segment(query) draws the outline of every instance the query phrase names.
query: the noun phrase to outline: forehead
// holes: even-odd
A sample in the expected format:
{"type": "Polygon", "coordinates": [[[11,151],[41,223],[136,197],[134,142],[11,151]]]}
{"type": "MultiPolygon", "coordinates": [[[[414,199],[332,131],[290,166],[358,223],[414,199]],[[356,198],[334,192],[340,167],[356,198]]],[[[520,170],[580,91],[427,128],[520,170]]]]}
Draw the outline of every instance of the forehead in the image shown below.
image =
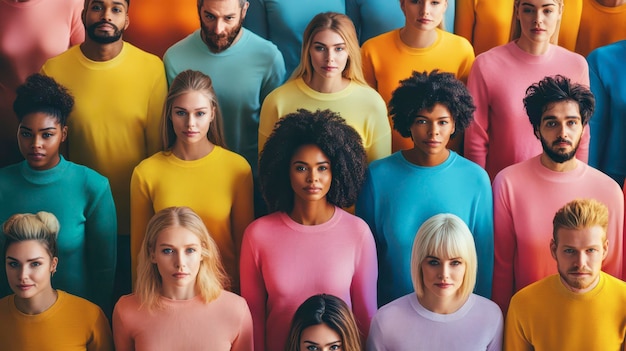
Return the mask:
{"type": "Polygon", "coordinates": [[[33,112],[25,115],[20,123],[20,126],[31,128],[31,129],[36,128],[55,128],[60,126],[58,118],[44,112],[33,112]]]}
{"type": "Polygon", "coordinates": [[[213,13],[213,12],[225,14],[229,14],[238,13],[241,9],[239,0],[204,0],[201,9],[205,11],[213,13]]]}
{"type": "Polygon", "coordinates": [[[542,119],[547,118],[554,118],[552,117],[561,118],[581,118],[579,106],[577,103],[571,100],[567,100],[565,101],[559,101],[548,104],[542,114],[542,119]]]}
{"type": "Polygon", "coordinates": [[[337,32],[331,29],[326,28],[326,29],[321,30],[314,35],[312,41],[314,42],[318,42],[332,44],[341,43],[345,42],[341,35],[337,32]]]}
{"type": "Polygon", "coordinates": [[[161,244],[167,244],[176,246],[197,245],[201,245],[200,237],[190,230],[184,227],[180,226],[173,226],[163,229],[158,235],[156,241],[156,245],[158,246],[161,244]]]}
{"type": "Polygon", "coordinates": [[[19,260],[23,261],[34,258],[39,257],[49,257],[48,251],[44,245],[40,242],[36,240],[27,240],[25,241],[21,241],[10,244],[6,252],[6,256],[10,256],[19,260]]]}
{"type": "Polygon", "coordinates": [[[117,5],[123,6],[123,7],[127,8],[129,3],[125,0],[85,0],[85,7],[95,3],[98,4],[117,5]]]}
{"type": "Polygon", "coordinates": [[[435,103],[431,108],[426,108],[421,110],[417,112],[417,117],[438,118],[447,117],[452,118],[452,116],[448,108],[443,104],[439,103],[435,103]]]}
{"type": "Polygon", "coordinates": [[[602,246],[606,238],[606,233],[601,226],[596,225],[591,227],[579,229],[559,228],[556,233],[558,244],[558,246],[579,247],[602,246]]]}
{"type": "Polygon", "coordinates": [[[558,6],[560,2],[561,1],[553,0],[520,0],[519,3],[522,6],[543,7],[552,6],[558,6]]]}

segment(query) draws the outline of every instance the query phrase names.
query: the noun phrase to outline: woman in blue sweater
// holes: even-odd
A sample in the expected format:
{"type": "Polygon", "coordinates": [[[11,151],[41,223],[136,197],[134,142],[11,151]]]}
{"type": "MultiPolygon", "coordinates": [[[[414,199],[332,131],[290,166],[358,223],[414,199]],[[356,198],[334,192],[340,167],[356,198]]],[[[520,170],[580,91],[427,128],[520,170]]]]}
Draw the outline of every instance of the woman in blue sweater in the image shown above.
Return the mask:
{"type": "MultiPolygon", "coordinates": [[[[53,79],[39,74],[33,74],[18,88],[14,108],[19,121],[17,136],[20,151],[25,161],[0,169],[0,223],[16,213],[34,213],[45,211],[53,213],[59,220],[61,229],[58,235],[59,268],[53,279],[53,285],[60,289],[95,302],[110,316],[116,257],[116,212],[108,180],[89,168],[66,161],[60,153],[60,149],[67,136],[67,118],[73,106],[74,101],[65,88],[56,83],[53,79]]],[[[0,279],[0,297],[11,293],[5,279],[0,279]]],[[[4,276],[6,266],[1,264],[0,273],[4,276]]]]}

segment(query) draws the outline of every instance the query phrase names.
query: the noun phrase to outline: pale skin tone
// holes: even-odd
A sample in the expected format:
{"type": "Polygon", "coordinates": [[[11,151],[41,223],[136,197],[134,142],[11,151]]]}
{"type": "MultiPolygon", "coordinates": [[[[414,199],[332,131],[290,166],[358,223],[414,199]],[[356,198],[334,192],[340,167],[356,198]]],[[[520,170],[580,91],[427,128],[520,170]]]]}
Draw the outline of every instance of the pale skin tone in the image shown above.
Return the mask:
{"type": "Polygon", "coordinates": [[[6,255],[6,269],[8,281],[11,288],[15,294],[15,306],[21,312],[30,315],[35,315],[43,312],[50,308],[57,300],[57,292],[51,287],[51,274],[56,271],[58,260],[56,257],[51,257],[43,244],[35,240],[29,240],[13,243],[8,247],[6,255]]]}
{"type": "Polygon", "coordinates": [[[405,16],[405,25],[400,31],[400,37],[403,43],[414,48],[425,48],[431,46],[437,39],[437,33],[435,29],[441,24],[445,12],[447,8],[447,0],[400,0],[401,8],[405,16]]]}
{"type": "MultiPolygon", "coordinates": [[[[536,137],[545,139],[554,151],[565,152],[571,152],[579,143],[583,133],[583,127],[578,105],[572,101],[564,101],[551,104],[542,115],[539,130],[535,131],[536,137]]],[[[553,171],[560,172],[565,172],[570,171],[576,168],[577,162],[575,157],[562,163],[554,162],[544,151],[540,158],[542,165],[553,171]]]]}
{"type": "Polygon", "coordinates": [[[202,245],[198,236],[184,227],[175,226],[162,230],[159,234],[155,245],[155,249],[151,256],[151,260],[157,267],[162,279],[161,295],[167,298],[175,300],[186,300],[194,298],[199,293],[196,286],[196,280],[202,258],[201,253],[202,245]]]}
{"type": "Polygon", "coordinates": [[[520,0],[519,4],[516,8],[516,18],[520,21],[521,31],[521,36],[515,43],[523,50],[534,55],[541,55],[546,53],[550,46],[550,39],[556,30],[557,25],[562,15],[562,7],[553,0],[520,0]]]}
{"type": "Polygon", "coordinates": [[[178,158],[184,160],[196,160],[204,157],[210,153],[214,148],[214,144],[208,140],[207,134],[215,117],[215,109],[209,98],[201,92],[190,90],[175,98],[172,104],[172,110],[170,114],[170,118],[176,135],[176,140],[172,149],[173,154],[178,158]]]}
{"type": "Polygon", "coordinates": [[[338,351],[343,349],[340,335],[325,324],[318,324],[305,328],[302,332],[300,340],[300,351],[338,351]]]}
{"type": "MultiPolygon", "coordinates": [[[[247,1],[243,7],[243,9],[239,4],[239,0],[204,0],[204,1],[199,11],[201,20],[203,24],[212,34],[220,36],[225,35],[238,25],[245,17],[249,4],[247,1]]],[[[229,45],[233,45],[239,40],[243,34],[241,30],[229,45]]],[[[202,39],[206,41],[206,37],[202,39]]]]}
{"type": "Polygon", "coordinates": [[[344,78],[342,74],[346,67],[349,58],[344,39],[336,32],[329,29],[318,32],[313,36],[309,54],[314,73],[310,78],[305,80],[306,84],[314,90],[323,93],[333,93],[338,92],[346,88],[350,82],[349,78],[344,78]]]}
{"type": "Polygon", "coordinates": [[[577,229],[561,228],[557,230],[557,237],[558,241],[551,240],[550,246],[550,250],[553,257],[557,262],[558,269],[562,284],[571,291],[577,293],[584,293],[590,291],[598,285],[602,263],[608,253],[608,242],[604,229],[600,226],[596,225],[588,228],[577,229]]]}
{"type": "Polygon", "coordinates": [[[321,150],[317,145],[303,145],[293,154],[290,164],[290,175],[291,185],[294,191],[294,207],[289,215],[295,222],[305,225],[315,225],[325,223],[333,216],[335,209],[334,205],[328,202],[326,196],[329,190],[332,179],[332,174],[330,160],[321,150]]]}
{"type": "Polygon", "coordinates": [[[459,257],[445,258],[441,258],[434,255],[429,255],[422,261],[421,266],[424,288],[423,296],[418,296],[419,303],[430,311],[440,314],[447,314],[454,313],[466,303],[468,297],[462,297],[457,293],[462,285],[466,269],[464,260],[459,257]]]}
{"type": "MultiPolygon", "coordinates": [[[[120,29],[125,29],[129,26],[128,5],[125,0],[88,0],[83,11],[82,16],[83,23],[88,26],[98,22],[108,22],[112,23],[120,29]]],[[[121,51],[123,47],[123,43],[122,38],[112,43],[103,44],[94,41],[86,35],[84,42],[80,46],[82,53],[89,59],[93,61],[107,61],[116,57],[121,51]]],[[[115,30],[110,26],[102,25],[97,28],[98,33],[104,35],[109,35],[115,30]]]]}
{"type": "Polygon", "coordinates": [[[447,108],[441,104],[434,104],[432,111],[423,110],[418,113],[410,129],[414,145],[413,149],[402,151],[403,156],[410,162],[420,166],[435,166],[445,162],[451,152],[447,148],[448,143],[455,130],[455,123],[453,118],[447,108]]]}

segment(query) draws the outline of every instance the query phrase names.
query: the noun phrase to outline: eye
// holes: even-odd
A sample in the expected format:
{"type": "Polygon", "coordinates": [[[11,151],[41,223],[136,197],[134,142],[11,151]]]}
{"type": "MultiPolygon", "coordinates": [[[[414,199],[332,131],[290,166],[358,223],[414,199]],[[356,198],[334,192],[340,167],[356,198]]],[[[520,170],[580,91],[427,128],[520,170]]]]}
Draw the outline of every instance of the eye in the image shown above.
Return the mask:
{"type": "Polygon", "coordinates": [[[450,122],[446,120],[442,120],[438,122],[440,123],[438,124],[442,125],[446,125],[450,122]]]}
{"type": "Polygon", "coordinates": [[[114,7],[113,10],[113,12],[117,13],[121,13],[123,12],[122,8],[116,7],[114,7]]]}
{"type": "Polygon", "coordinates": [[[215,18],[215,16],[209,13],[205,13],[205,16],[204,17],[209,20],[214,20],[215,18]]]}
{"type": "Polygon", "coordinates": [[[337,344],[336,345],[332,345],[330,346],[330,350],[340,350],[342,349],[341,345],[337,344]]]}
{"type": "Polygon", "coordinates": [[[187,112],[182,110],[176,110],[175,113],[175,115],[181,117],[185,117],[187,114],[187,112]]]}
{"type": "Polygon", "coordinates": [[[427,264],[431,266],[437,266],[439,265],[439,261],[435,259],[431,259],[427,261],[427,264]]]}
{"type": "Polygon", "coordinates": [[[235,17],[233,16],[228,16],[225,18],[227,21],[231,21],[235,19],[235,17]]]}
{"type": "Polygon", "coordinates": [[[588,251],[586,252],[593,253],[598,252],[599,250],[595,248],[590,248],[586,250],[588,251]]]}
{"type": "Polygon", "coordinates": [[[196,251],[196,249],[194,248],[187,248],[186,251],[186,253],[191,254],[191,253],[195,253],[196,251]]]}
{"type": "Polygon", "coordinates": [[[14,261],[10,261],[12,262],[8,262],[7,265],[11,268],[15,268],[19,267],[19,263],[14,261]]]}
{"type": "Polygon", "coordinates": [[[340,45],[340,47],[336,47],[335,50],[339,52],[344,51],[345,49],[345,47],[341,47],[340,45]]]}
{"type": "Polygon", "coordinates": [[[305,348],[310,351],[316,351],[320,349],[318,347],[313,345],[310,345],[305,348]]]}
{"type": "Polygon", "coordinates": [[[93,5],[91,8],[92,10],[97,11],[101,10],[103,8],[99,5],[93,5]]]}
{"type": "Polygon", "coordinates": [[[22,131],[21,133],[20,131],[20,136],[25,137],[30,137],[33,135],[30,132],[26,131],[22,131]]]}
{"type": "Polygon", "coordinates": [[[32,261],[30,265],[33,267],[37,267],[41,266],[41,262],[35,261],[33,263],[32,261]]]}
{"type": "Polygon", "coordinates": [[[428,122],[424,119],[416,119],[414,122],[414,124],[423,125],[427,123],[428,122]]]}
{"type": "Polygon", "coordinates": [[[578,121],[574,120],[571,120],[567,122],[568,125],[573,126],[578,124],[578,121]]]}
{"type": "Polygon", "coordinates": [[[575,252],[573,249],[567,248],[569,249],[564,249],[563,252],[567,254],[571,254],[575,252]]]}
{"type": "Polygon", "coordinates": [[[165,248],[162,250],[162,254],[163,253],[167,255],[173,253],[173,250],[170,248],[165,248]]]}
{"type": "Polygon", "coordinates": [[[52,137],[54,134],[50,133],[46,133],[48,132],[45,133],[44,132],[42,136],[47,139],[48,138],[52,137]]]}
{"type": "Polygon", "coordinates": [[[464,264],[461,261],[457,260],[453,260],[450,264],[453,266],[458,266],[464,264]]]}
{"type": "Polygon", "coordinates": [[[201,117],[207,114],[205,113],[207,112],[202,111],[198,111],[197,113],[196,111],[196,116],[201,117]]]}
{"type": "Polygon", "coordinates": [[[326,50],[327,49],[323,46],[318,45],[314,46],[314,49],[317,51],[321,52],[326,50]]]}
{"type": "Polygon", "coordinates": [[[295,167],[295,170],[298,172],[303,172],[307,170],[307,168],[305,166],[299,165],[295,167]]]}
{"type": "Polygon", "coordinates": [[[556,122],[553,121],[549,121],[545,123],[546,127],[552,127],[556,126],[556,122]]]}

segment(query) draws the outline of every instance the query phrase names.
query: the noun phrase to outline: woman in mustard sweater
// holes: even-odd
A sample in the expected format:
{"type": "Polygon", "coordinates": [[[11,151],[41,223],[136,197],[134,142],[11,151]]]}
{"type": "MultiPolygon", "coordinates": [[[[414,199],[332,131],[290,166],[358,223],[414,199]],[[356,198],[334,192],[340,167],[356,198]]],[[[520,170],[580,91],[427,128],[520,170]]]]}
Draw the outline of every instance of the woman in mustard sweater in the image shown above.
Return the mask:
{"type": "Polygon", "coordinates": [[[172,82],[166,101],[162,118],[163,145],[164,150],[141,162],[134,170],[131,181],[131,258],[135,271],[139,251],[149,219],[161,209],[172,206],[187,206],[192,208],[202,219],[219,248],[225,269],[229,276],[233,291],[239,291],[238,269],[239,251],[244,230],[254,217],[251,167],[243,157],[226,149],[222,129],[223,121],[211,79],[201,72],[188,70],[179,74],[172,82]]]}
{"type": "Polygon", "coordinates": [[[16,351],[40,350],[89,351],[113,351],[113,344],[108,321],[101,309],[91,302],[52,287],[51,278],[57,271],[59,262],[57,240],[60,226],[56,217],[52,213],[42,211],[35,214],[26,213],[13,215],[3,224],[4,258],[6,262],[8,283],[15,294],[0,299],[0,349],[16,351]]]}

